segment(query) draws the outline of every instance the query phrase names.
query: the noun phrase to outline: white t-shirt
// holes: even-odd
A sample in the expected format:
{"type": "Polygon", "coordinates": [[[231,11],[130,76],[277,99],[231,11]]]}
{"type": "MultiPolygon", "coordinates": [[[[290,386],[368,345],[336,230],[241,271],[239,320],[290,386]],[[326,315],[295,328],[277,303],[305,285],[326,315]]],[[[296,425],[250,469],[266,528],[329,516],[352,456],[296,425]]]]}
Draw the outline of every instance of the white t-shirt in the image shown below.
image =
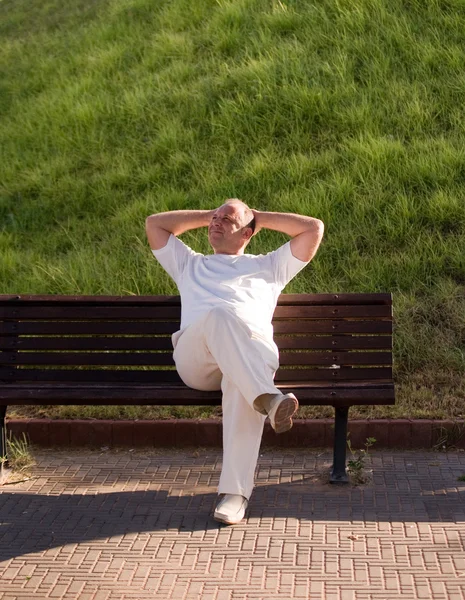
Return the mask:
{"type": "Polygon", "coordinates": [[[219,305],[229,307],[248,325],[251,331],[272,340],[273,332],[271,322],[278,298],[285,285],[307,264],[293,256],[289,241],[276,250],[265,255],[232,255],[220,254],[204,255],[194,251],[172,234],[163,249],[152,250],[153,254],[177,285],[181,298],[181,331],[197,320],[214,307],[219,305]]]}

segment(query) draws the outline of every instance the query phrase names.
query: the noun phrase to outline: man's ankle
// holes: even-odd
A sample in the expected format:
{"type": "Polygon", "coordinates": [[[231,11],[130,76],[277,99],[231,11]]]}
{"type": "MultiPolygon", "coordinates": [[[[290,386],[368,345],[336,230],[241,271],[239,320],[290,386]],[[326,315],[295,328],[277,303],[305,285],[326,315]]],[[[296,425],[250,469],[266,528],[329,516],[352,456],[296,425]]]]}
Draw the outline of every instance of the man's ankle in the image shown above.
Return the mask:
{"type": "Polygon", "coordinates": [[[274,394],[266,393],[260,395],[254,400],[253,404],[253,408],[258,412],[263,415],[267,416],[272,406],[272,401],[278,394],[274,394]]]}

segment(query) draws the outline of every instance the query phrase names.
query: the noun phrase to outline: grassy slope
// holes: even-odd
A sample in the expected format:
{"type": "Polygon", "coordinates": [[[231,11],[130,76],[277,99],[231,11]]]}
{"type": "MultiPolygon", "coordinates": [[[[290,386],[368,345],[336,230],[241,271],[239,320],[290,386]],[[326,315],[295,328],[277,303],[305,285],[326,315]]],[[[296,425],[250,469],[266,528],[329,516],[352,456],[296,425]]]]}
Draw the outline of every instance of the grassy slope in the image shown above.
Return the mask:
{"type": "MultiPolygon", "coordinates": [[[[206,0],[198,3],[185,0],[80,0],[72,4],[60,0],[3,0],[0,5],[0,293],[173,293],[175,287],[150,256],[143,234],[144,216],[165,209],[215,207],[226,197],[237,196],[259,209],[305,212],[325,220],[327,237],[313,265],[291,283],[286,291],[394,291],[397,328],[395,338],[397,407],[355,410],[351,414],[456,417],[464,416],[465,280],[465,160],[463,94],[465,90],[464,0],[286,0],[206,0]]],[[[265,231],[255,240],[252,252],[271,249],[284,238],[265,231]]],[[[185,237],[196,249],[207,250],[205,236],[198,232],[185,237]]],[[[318,409],[308,409],[308,414],[327,414],[318,409]]]]}

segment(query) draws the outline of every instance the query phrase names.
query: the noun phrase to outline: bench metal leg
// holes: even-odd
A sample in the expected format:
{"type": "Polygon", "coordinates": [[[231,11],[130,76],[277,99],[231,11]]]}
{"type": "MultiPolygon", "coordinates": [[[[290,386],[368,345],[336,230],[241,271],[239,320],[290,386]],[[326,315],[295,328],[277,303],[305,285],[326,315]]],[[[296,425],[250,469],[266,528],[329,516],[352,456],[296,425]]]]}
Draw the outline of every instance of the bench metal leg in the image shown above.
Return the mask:
{"type": "MultiPolygon", "coordinates": [[[[6,433],[5,418],[7,406],[0,406],[0,459],[7,459],[6,438],[6,433]]],[[[1,460],[0,468],[2,467],[5,461],[1,460]]]]}
{"type": "Polygon", "coordinates": [[[346,470],[346,458],[347,436],[348,413],[349,407],[339,408],[335,408],[335,421],[334,444],[334,457],[332,469],[330,476],[330,483],[348,483],[349,479],[346,470]]]}

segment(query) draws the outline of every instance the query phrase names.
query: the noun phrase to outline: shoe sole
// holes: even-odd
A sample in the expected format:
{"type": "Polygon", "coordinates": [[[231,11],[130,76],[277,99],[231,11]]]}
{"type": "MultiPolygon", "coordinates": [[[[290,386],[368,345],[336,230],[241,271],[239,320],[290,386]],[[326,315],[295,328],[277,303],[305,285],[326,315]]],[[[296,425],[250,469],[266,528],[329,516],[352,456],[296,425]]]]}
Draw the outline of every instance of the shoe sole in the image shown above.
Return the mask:
{"type": "Polygon", "coordinates": [[[233,525],[239,523],[244,517],[239,518],[241,519],[236,520],[232,520],[226,516],[221,514],[222,513],[214,513],[213,519],[217,521],[227,525],[233,525]]]}
{"type": "Polygon", "coordinates": [[[274,429],[277,434],[285,432],[291,429],[293,425],[292,417],[298,409],[299,405],[297,399],[291,396],[283,400],[279,406],[276,412],[274,419],[274,429]]]}

